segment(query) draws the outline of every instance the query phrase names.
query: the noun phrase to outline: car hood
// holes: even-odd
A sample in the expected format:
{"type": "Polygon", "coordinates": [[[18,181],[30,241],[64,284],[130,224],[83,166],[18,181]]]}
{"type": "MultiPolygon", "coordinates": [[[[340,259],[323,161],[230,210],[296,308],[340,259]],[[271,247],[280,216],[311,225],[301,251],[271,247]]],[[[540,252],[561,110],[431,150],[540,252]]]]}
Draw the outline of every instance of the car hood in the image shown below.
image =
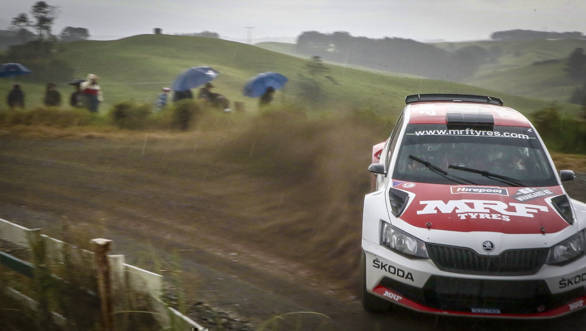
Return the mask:
{"type": "Polygon", "coordinates": [[[450,185],[409,182],[393,180],[391,188],[409,193],[410,198],[406,208],[400,217],[404,221],[416,227],[462,232],[479,231],[498,232],[512,234],[554,233],[562,230],[570,225],[558,213],[551,203],[550,199],[564,193],[560,186],[544,187],[510,187],[463,185],[450,185]]]}

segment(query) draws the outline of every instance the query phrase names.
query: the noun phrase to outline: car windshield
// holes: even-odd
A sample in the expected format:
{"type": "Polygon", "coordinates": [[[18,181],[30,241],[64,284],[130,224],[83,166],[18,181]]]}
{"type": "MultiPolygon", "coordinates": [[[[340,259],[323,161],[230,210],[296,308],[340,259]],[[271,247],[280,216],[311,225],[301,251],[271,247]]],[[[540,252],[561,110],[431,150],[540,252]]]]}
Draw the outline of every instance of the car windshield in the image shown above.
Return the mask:
{"type": "Polygon", "coordinates": [[[392,179],[420,182],[443,184],[451,184],[455,182],[450,177],[473,184],[500,186],[556,186],[557,182],[547,157],[533,129],[526,127],[495,126],[491,129],[467,128],[448,128],[444,125],[432,124],[409,124],[402,142],[392,179]],[[444,176],[420,161],[424,161],[444,171],[444,176]]]}

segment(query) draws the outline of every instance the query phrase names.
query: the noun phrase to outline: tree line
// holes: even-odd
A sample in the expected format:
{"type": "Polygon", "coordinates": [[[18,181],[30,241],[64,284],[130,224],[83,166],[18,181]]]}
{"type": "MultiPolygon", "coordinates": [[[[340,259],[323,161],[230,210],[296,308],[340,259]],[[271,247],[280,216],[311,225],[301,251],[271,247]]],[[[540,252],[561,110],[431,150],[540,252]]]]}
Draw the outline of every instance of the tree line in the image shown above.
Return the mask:
{"type": "Polygon", "coordinates": [[[514,30],[498,31],[491,34],[491,39],[497,41],[518,41],[527,40],[560,39],[583,39],[586,37],[580,32],[575,31],[573,32],[552,32],[529,30],[516,29],[514,30]]]}
{"type": "Polygon", "coordinates": [[[447,51],[433,45],[419,42],[410,39],[394,38],[373,39],[364,37],[355,37],[346,32],[335,32],[331,34],[325,34],[315,31],[304,32],[297,38],[296,51],[305,55],[318,56],[326,60],[362,66],[384,71],[412,74],[435,79],[458,81],[469,77],[475,74],[481,64],[493,61],[499,54],[478,46],[467,46],[452,52],[447,51]]]}
{"type": "Polygon", "coordinates": [[[33,72],[29,75],[24,76],[20,79],[45,82],[65,81],[73,79],[74,69],[58,57],[62,47],[58,41],[65,42],[88,39],[90,33],[86,28],[68,26],[62,30],[59,36],[53,35],[52,28],[57,16],[58,8],[43,1],[38,1],[32,5],[28,13],[21,13],[15,16],[11,22],[13,30],[20,42],[13,44],[0,57],[0,62],[18,62],[26,66],[33,72]]]}
{"type": "MultiPolygon", "coordinates": [[[[25,13],[20,13],[12,19],[11,24],[18,31],[25,31],[30,32],[29,29],[33,29],[36,33],[33,34],[40,40],[48,40],[55,37],[52,33],[52,27],[57,16],[57,7],[50,5],[44,1],[37,1],[31,8],[29,14],[25,13]]],[[[76,27],[68,26],[63,29],[59,35],[59,39],[62,41],[71,41],[84,40],[89,38],[89,33],[88,29],[81,27],[76,27]]]]}

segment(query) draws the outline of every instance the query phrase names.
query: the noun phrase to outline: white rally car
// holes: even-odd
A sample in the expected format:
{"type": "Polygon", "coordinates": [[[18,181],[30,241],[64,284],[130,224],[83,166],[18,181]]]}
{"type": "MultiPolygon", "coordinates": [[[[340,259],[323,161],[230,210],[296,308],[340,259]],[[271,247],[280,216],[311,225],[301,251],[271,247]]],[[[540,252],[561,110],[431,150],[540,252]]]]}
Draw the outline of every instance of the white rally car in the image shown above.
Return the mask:
{"type": "Polygon", "coordinates": [[[532,124],[520,113],[503,105],[499,98],[468,95],[423,94],[407,96],[405,108],[386,143],[373,147],[373,162],[368,170],[376,175],[375,191],[365,196],[363,214],[362,245],[362,303],[367,311],[385,311],[394,303],[420,312],[483,317],[530,318],[549,318],[563,315],[584,308],[586,277],[586,205],[568,197],[560,181],[575,179],[572,170],[563,170],[558,173],[541,139],[532,124]]]}

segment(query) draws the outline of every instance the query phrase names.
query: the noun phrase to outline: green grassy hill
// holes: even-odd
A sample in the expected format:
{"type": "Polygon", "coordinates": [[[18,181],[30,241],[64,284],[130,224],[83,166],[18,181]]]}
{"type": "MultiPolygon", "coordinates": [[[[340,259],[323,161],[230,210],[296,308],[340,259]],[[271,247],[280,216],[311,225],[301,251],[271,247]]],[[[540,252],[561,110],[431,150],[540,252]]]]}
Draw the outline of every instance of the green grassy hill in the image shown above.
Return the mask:
{"type": "Polygon", "coordinates": [[[586,40],[576,39],[561,39],[559,40],[538,40],[516,41],[475,41],[471,42],[439,43],[434,45],[449,51],[454,51],[461,48],[469,46],[478,46],[482,47],[496,55],[496,61],[482,66],[477,75],[484,75],[498,71],[502,71],[524,67],[531,65],[536,62],[540,62],[548,60],[567,58],[572,51],[577,48],[586,48],[586,40]]]}
{"type": "Polygon", "coordinates": [[[465,83],[481,87],[523,96],[566,102],[579,84],[570,80],[565,72],[565,65],[564,61],[575,48],[586,48],[586,40],[561,39],[557,40],[500,41],[486,41],[451,43],[440,43],[435,45],[448,50],[453,51],[466,46],[481,46],[496,56],[493,62],[481,66],[476,76],[466,80],[465,83]]]}
{"type": "MultiPolygon", "coordinates": [[[[586,48],[586,40],[561,39],[557,40],[498,41],[483,41],[440,43],[434,45],[452,52],[468,46],[480,46],[489,52],[493,58],[493,62],[482,65],[476,75],[464,81],[464,83],[497,91],[534,98],[538,98],[562,102],[566,102],[574,90],[579,85],[567,78],[562,63],[551,63],[539,64],[539,62],[551,60],[559,60],[565,58],[576,48],[586,48]]],[[[296,55],[295,44],[289,43],[266,42],[256,45],[266,49],[286,54],[296,55]]]]}
{"type": "Polygon", "coordinates": [[[565,61],[559,60],[555,60],[550,62],[538,64],[534,64],[513,69],[495,72],[477,76],[467,81],[468,84],[499,91],[506,91],[513,94],[545,99],[563,101],[567,101],[578,85],[565,74],[565,61]]]}
{"type": "MultiPolygon", "coordinates": [[[[100,76],[105,101],[100,110],[105,112],[112,104],[130,99],[142,102],[154,102],[162,86],[169,86],[177,74],[191,66],[210,65],[222,73],[214,82],[216,91],[225,95],[232,101],[244,101],[248,110],[256,109],[257,100],[242,96],[241,89],[249,78],[261,72],[279,71],[291,79],[285,90],[278,93],[275,102],[305,106],[307,102],[300,93],[303,80],[301,75],[308,76],[305,68],[306,60],[274,52],[250,45],[222,40],[196,37],[161,35],[141,35],[114,41],[88,41],[64,44],[58,56],[73,67],[78,77],[84,77],[91,72],[100,76]]],[[[396,114],[403,106],[407,94],[438,92],[486,94],[500,96],[510,105],[524,112],[530,112],[545,107],[547,102],[519,97],[461,84],[423,79],[401,77],[327,64],[334,81],[323,78],[318,80],[323,91],[321,104],[311,108],[329,110],[370,109],[383,114],[396,114]]],[[[43,83],[23,83],[29,106],[40,104],[43,83]]],[[[5,98],[12,80],[3,78],[0,82],[1,98],[5,98]]],[[[69,87],[62,82],[58,82],[65,98],[69,93],[69,87]]],[[[567,105],[563,106],[571,111],[578,108],[567,105]]]]}
{"type": "Polygon", "coordinates": [[[278,42],[262,42],[260,43],[255,44],[256,46],[262,48],[272,51],[289,55],[297,56],[307,58],[308,56],[296,54],[296,44],[294,43],[278,42]]]}

